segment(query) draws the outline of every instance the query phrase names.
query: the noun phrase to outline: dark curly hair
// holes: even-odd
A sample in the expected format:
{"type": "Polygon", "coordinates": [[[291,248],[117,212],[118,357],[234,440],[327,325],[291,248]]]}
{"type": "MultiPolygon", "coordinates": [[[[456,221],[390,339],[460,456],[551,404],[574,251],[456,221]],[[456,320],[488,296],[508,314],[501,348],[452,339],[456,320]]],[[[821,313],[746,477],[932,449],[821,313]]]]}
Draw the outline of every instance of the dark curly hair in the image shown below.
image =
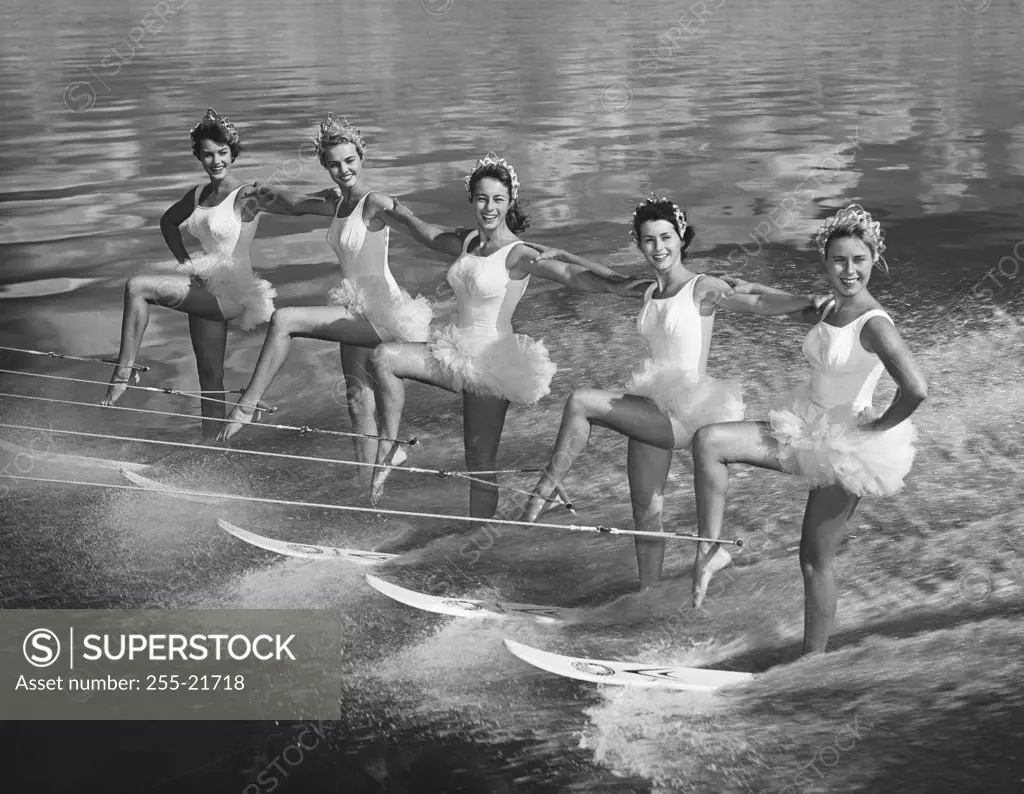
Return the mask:
{"type": "Polygon", "coordinates": [[[677,207],[673,202],[667,199],[662,199],[655,201],[648,201],[638,207],[633,217],[632,228],[634,238],[639,248],[640,232],[642,225],[646,222],[654,220],[663,220],[669,222],[682,239],[682,256],[685,257],[688,248],[695,236],[695,228],[687,223],[684,230],[680,232],[680,223],[676,213],[677,207]]]}
{"type": "MultiPolygon", "coordinates": [[[[487,164],[479,168],[471,175],[469,185],[470,201],[472,202],[473,194],[480,180],[488,177],[500,181],[506,188],[511,199],[512,193],[512,180],[510,174],[503,166],[495,164],[487,164]]],[[[511,203],[506,216],[506,225],[514,234],[518,234],[530,227],[530,219],[520,206],[518,196],[511,203]]]]}
{"type": "Polygon", "coordinates": [[[233,161],[238,157],[242,150],[241,140],[237,132],[221,123],[212,119],[204,118],[190,133],[193,154],[198,159],[200,155],[200,145],[202,140],[210,140],[218,144],[229,147],[233,161]]]}

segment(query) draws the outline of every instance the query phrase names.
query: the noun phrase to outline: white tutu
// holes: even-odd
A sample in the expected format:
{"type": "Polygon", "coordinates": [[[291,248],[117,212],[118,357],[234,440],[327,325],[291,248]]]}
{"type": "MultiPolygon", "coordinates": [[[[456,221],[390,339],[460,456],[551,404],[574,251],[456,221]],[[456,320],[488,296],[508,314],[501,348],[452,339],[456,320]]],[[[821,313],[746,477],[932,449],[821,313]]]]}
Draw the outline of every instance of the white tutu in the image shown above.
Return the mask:
{"type": "Polygon", "coordinates": [[[278,295],[270,282],[255,275],[250,268],[240,264],[227,257],[218,257],[207,255],[199,255],[178,266],[178,271],[188,276],[215,297],[226,319],[247,331],[270,321],[274,311],[273,299],[278,295]]]}
{"type": "Polygon", "coordinates": [[[514,333],[497,336],[477,332],[452,324],[432,332],[428,345],[428,352],[433,362],[452,382],[456,389],[503,398],[524,405],[532,405],[550,393],[550,383],[558,367],[551,361],[545,344],[528,336],[514,333]]]}
{"type": "Polygon", "coordinates": [[[782,400],[779,407],[769,412],[770,433],[779,443],[781,464],[785,471],[801,476],[812,488],[840,483],[850,494],[888,496],[901,490],[915,458],[916,430],[909,419],[886,431],[860,430],[859,426],[880,416],[880,411],[870,408],[855,414],[850,404],[827,410],[811,402],[809,384],[804,384],[782,400]]]}
{"type": "Polygon", "coordinates": [[[344,279],[327,293],[329,305],[344,307],[352,317],[361,317],[369,321],[383,342],[395,341],[421,343],[427,341],[434,312],[431,302],[421,295],[413,299],[406,290],[392,291],[384,279],[364,279],[358,282],[351,279],[344,279]]]}
{"type": "Polygon", "coordinates": [[[671,362],[656,362],[648,358],[632,376],[624,390],[628,393],[647,397],[663,411],[680,423],[691,437],[701,427],[709,424],[743,420],[745,411],[741,384],[730,380],[719,380],[706,375],[702,377],[671,362]]]}

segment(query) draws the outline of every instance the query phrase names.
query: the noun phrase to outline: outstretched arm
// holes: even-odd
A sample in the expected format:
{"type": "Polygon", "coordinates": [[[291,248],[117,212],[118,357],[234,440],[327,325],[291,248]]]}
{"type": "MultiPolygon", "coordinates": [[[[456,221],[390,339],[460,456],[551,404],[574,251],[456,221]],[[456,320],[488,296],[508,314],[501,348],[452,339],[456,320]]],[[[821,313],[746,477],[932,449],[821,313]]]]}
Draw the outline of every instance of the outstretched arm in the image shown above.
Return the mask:
{"type": "MultiPolygon", "coordinates": [[[[406,234],[410,234],[410,229],[405,222],[396,216],[396,206],[398,215],[408,209],[401,205],[399,200],[386,194],[371,190],[367,198],[366,205],[369,215],[367,223],[374,219],[378,219],[389,227],[406,234]]],[[[452,234],[460,236],[460,241],[469,230],[458,227],[448,227],[435,224],[431,224],[432,228],[439,229],[444,234],[452,234]]]]}
{"type": "MultiPolygon", "coordinates": [[[[786,291],[755,282],[750,282],[727,273],[721,275],[721,279],[733,288],[733,293],[737,295],[770,295],[788,297],[797,297],[786,291]]],[[[822,308],[831,299],[831,295],[821,295],[817,296],[809,296],[813,301],[811,305],[805,305],[796,311],[784,312],[797,321],[806,324],[815,324],[820,320],[822,308]]]]}
{"type": "Polygon", "coordinates": [[[508,263],[510,274],[513,278],[521,278],[528,274],[560,283],[575,290],[598,293],[611,293],[626,297],[642,298],[645,290],[654,280],[649,278],[643,279],[625,277],[613,273],[613,278],[593,271],[580,265],[567,263],[544,257],[532,247],[522,244],[513,249],[509,256],[508,263]]]}
{"type": "Polygon", "coordinates": [[[165,211],[160,221],[160,229],[167,244],[172,253],[180,264],[190,260],[180,233],[180,225],[185,222],[194,210],[195,202],[194,189],[192,189],[165,211]]]}
{"type": "Polygon", "coordinates": [[[248,213],[253,217],[261,211],[273,214],[299,216],[304,215],[316,215],[333,217],[336,211],[338,195],[334,190],[329,188],[310,194],[304,194],[287,190],[279,186],[255,183],[240,191],[248,213]]]}
{"type": "Polygon", "coordinates": [[[816,299],[810,295],[795,295],[765,287],[763,291],[750,291],[746,287],[763,287],[763,285],[754,285],[749,282],[743,282],[739,288],[732,286],[723,279],[706,276],[698,285],[694,298],[704,315],[708,315],[721,308],[739,312],[769,316],[802,312],[816,307],[816,299]]]}
{"type": "Polygon", "coordinates": [[[575,265],[614,281],[624,281],[630,278],[615,271],[604,265],[557,248],[533,242],[524,241],[524,244],[541,252],[538,258],[542,260],[555,259],[575,265]]]}
{"type": "Polygon", "coordinates": [[[464,240],[469,231],[465,229],[451,229],[430,224],[419,218],[397,199],[391,198],[392,204],[390,208],[383,206],[378,215],[388,225],[406,233],[427,247],[439,252],[453,256],[461,254],[464,240]]]}
{"type": "Polygon", "coordinates": [[[891,429],[912,415],[927,396],[927,382],[904,341],[892,322],[883,317],[874,317],[867,321],[861,331],[861,344],[869,351],[877,355],[897,385],[898,391],[893,402],[882,416],[864,425],[864,429],[879,431],[891,429]]]}

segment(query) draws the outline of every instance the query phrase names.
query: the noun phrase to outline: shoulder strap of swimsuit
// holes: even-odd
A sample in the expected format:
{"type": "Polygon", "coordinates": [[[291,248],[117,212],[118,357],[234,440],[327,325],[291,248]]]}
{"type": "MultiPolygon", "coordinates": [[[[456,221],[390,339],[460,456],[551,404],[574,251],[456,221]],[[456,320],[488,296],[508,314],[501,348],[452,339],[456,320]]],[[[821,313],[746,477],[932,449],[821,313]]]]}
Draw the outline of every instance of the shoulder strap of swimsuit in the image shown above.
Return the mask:
{"type": "Polygon", "coordinates": [[[467,253],[469,248],[470,243],[477,237],[479,236],[479,230],[473,230],[466,236],[463,242],[462,251],[463,254],[467,253]]]}
{"type": "Polygon", "coordinates": [[[202,183],[195,188],[194,195],[194,209],[199,207],[200,197],[203,186],[202,183]]]}
{"type": "Polygon", "coordinates": [[[890,315],[885,311],[878,309],[873,309],[866,312],[859,317],[854,321],[862,330],[867,321],[875,317],[883,317],[892,324],[895,325],[895,324],[890,315]]]}
{"type": "Polygon", "coordinates": [[[367,191],[357,203],[350,216],[358,213],[359,220],[365,224],[363,217],[363,211],[365,202],[372,191],[367,191]]]}
{"type": "Polygon", "coordinates": [[[693,302],[693,296],[696,288],[696,284],[703,274],[697,274],[685,285],[684,290],[680,290],[680,292],[684,292],[687,288],[689,289],[690,301],[693,302]]]}

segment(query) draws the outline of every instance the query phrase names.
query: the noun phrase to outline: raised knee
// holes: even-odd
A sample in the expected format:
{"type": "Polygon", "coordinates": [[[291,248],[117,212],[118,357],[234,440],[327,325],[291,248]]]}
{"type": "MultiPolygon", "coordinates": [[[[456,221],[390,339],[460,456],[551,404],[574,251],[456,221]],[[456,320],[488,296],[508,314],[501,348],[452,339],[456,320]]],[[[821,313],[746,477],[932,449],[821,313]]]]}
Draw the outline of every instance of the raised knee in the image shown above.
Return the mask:
{"type": "Polygon", "coordinates": [[[568,412],[584,416],[588,415],[595,404],[600,392],[594,389],[586,388],[575,388],[571,393],[567,401],[566,408],[568,412]]]}
{"type": "Polygon", "coordinates": [[[269,332],[279,334],[290,334],[294,329],[294,313],[287,308],[282,309],[276,309],[272,314],[269,326],[269,332]]]}
{"type": "Polygon", "coordinates": [[[369,363],[371,368],[378,373],[390,371],[391,362],[396,352],[391,344],[380,344],[371,351],[369,358],[369,363]]]}
{"type": "Polygon", "coordinates": [[[722,429],[716,425],[712,424],[701,427],[694,433],[691,444],[692,452],[695,457],[700,456],[705,458],[712,457],[717,457],[719,449],[723,439],[722,429]]]}
{"type": "Polygon", "coordinates": [[[136,275],[131,277],[126,281],[125,288],[125,295],[132,298],[149,298],[151,293],[148,283],[147,277],[136,275]]]}

